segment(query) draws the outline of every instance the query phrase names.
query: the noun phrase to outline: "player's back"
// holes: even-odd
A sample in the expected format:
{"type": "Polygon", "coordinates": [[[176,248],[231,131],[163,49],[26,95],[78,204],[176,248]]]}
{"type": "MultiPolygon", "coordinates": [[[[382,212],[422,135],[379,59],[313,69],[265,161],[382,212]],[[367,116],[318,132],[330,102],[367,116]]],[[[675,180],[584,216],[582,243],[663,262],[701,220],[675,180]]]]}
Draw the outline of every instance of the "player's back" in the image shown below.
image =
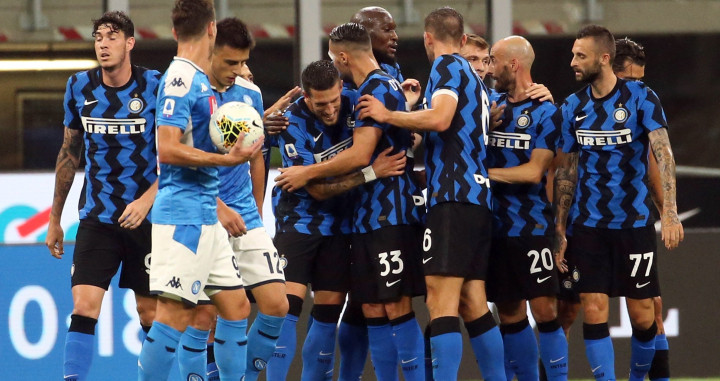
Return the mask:
{"type": "MultiPolygon", "coordinates": [[[[505,168],[514,167],[529,163],[533,149],[545,149],[555,152],[559,139],[560,116],[555,105],[549,102],[542,102],[530,99],[515,103],[509,101],[506,94],[498,94],[497,98],[492,100],[497,102],[498,107],[505,105],[501,124],[488,133],[488,151],[487,162],[489,168],[505,168]]],[[[507,236],[550,235],[554,230],[554,218],[551,205],[545,192],[546,180],[544,174],[539,184],[521,183],[515,184],[492,182],[493,229],[496,235],[507,236]]]]}
{"type": "Polygon", "coordinates": [[[102,72],[100,68],[77,73],[68,80],[65,98],[65,127],[84,131],[85,157],[86,162],[84,191],[79,204],[81,219],[92,218],[105,223],[116,223],[126,205],[138,198],[153,184],[157,177],[157,166],[155,144],[155,121],[156,99],[160,72],[136,66],[131,66],[131,79],[122,87],[111,87],[103,84],[102,72]]]}
{"type": "MultiPolygon", "coordinates": [[[[202,70],[189,60],[176,57],[172,62],[161,80],[158,95],[158,104],[161,109],[157,114],[156,123],[158,127],[167,126],[179,128],[183,133],[180,142],[185,145],[208,152],[217,152],[209,136],[209,120],[217,105],[208,78],[202,70]]],[[[218,167],[187,167],[160,163],[159,188],[152,212],[153,222],[161,224],[213,224],[217,222],[216,207],[216,198],[218,194],[218,167]]]]}
{"type": "Polygon", "coordinates": [[[647,167],[649,132],[659,128],[667,127],[665,116],[656,94],[641,82],[618,79],[616,86],[609,94],[599,100],[593,97],[589,86],[568,97],[562,107],[562,138],[564,152],[579,152],[578,179],[578,188],[570,215],[572,221],[586,226],[615,229],[647,226],[653,222],[653,205],[645,182],[647,167]]]}
{"type": "Polygon", "coordinates": [[[490,202],[489,183],[485,166],[487,130],[489,123],[489,100],[486,88],[465,59],[456,54],[440,56],[434,61],[425,94],[426,104],[432,109],[432,96],[442,94],[451,96],[457,99],[457,108],[449,128],[442,132],[426,132],[425,137],[425,160],[428,183],[428,208],[442,202],[461,202],[489,206],[490,202]]]}
{"type": "MultiPolygon", "coordinates": [[[[424,213],[423,199],[420,188],[413,177],[413,169],[409,160],[405,171],[402,175],[379,179],[359,187],[360,193],[360,200],[356,211],[354,232],[364,233],[386,226],[414,224],[421,224],[424,213]]],[[[358,88],[359,95],[371,95],[382,102],[387,109],[395,111],[405,111],[406,101],[399,82],[381,70],[374,70],[358,88]]],[[[372,154],[371,162],[375,160],[379,153],[390,147],[394,147],[392,154],[402,151],[407,151],[412,145],[412,138],[409,130],[396,127],[386,123],[378,123],[372,119],[356,120],[356,128],[378,128],[382,130],[382,135],[372,154]]]]}

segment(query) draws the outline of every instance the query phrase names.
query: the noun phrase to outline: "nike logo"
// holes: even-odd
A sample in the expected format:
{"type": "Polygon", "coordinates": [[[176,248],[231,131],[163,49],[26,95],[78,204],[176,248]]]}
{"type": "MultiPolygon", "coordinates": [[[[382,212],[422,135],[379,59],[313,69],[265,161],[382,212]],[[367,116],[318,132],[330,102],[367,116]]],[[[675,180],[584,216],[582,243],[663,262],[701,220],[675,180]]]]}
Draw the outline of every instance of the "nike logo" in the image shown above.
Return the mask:
{"type": "Polygon", "coordinates": [[[597,366],[596,368],[592,368],[591,371],[593,373],[602,367],[601,365],[597,366]]]}
{"type": "Polygon", "coordinates": [[[636,283],[636,288],[642,288],[648,285],[650,283],[649,281],[645,283],[641,285],[642,284],[636,283]]]}
{"type": "Polygon", "coordinates": [[[259,128],[261,128],[264,126],[259,125],[257,120],[253,120],[252,125],[259,128]]]}
{"type": "Polygon", "coordinates": [[[566,356],[564,356],[560,358],[555,360],[551,359],[550,358],[550,363],[556,363],[566,358],[564,357],[566,356]]]}
{"type": "Polygon", "coordinates": [[[314,137],[313,138],[314,142],[317,142],[323,134],[322,131],[318,136],[314,137]]]}
{"type": "Polygon", "coordinates": [[[84,103],[85,106],[93,104],[98,102],[98,100],[95,100],[91,101],[85,100],[84,103]]]}
{"type": "Polygon", "coordinates": [[[411,362],[417,360],[417,357],[413,358],[409,360],[405,361],[407,360],[401,360],[402,365],[403,364],[406,364],[411,362]]]}
{"type": "Polygon", "coordinates": [[[538,284],[542,283],[550,278],[551,278],[551,276],[547,276],[547,277],[540,279],[542,278],[537,278],[536,280],[538,284]]]}
{"type": "Polygon", "coordinates": [[[422,263],[425,264],[433,258],[434,257],[430,257],[426,259],[424,258],[423,257],[422,263]]]}
{"type": "Polygon", "coordinates": [[[213,374],[216,373],[220,372],[218,371],[220,370],[213,370],[209,372],[207,372],[208,377],[209,376],[213,374]]]}
{"type": "Polygon", "coordinates": [[[287,346],[276,346],[276,349],[283,349],[287,348],[287,346]]]}
{"type": "Polygon", "coordinates": [[[398,280],[391,282],[386,281],[386,287],[390,287],[396,284],[401,281],[399,278],[398,280]]]}
{"type": "Polygon", "coordinates": [[[320,356],[329,356],[333,354],[332,352],[326,352],[328,353],[321,351],[319,353],[320,356]]]}
{"type": "Polygon", "coordinates": [[[580,116],[576,116],[575,120],[578,121],[580,121],[586,118],[587,118],[588,115],[585,115],[581,117],[580,116]]]}
{"type": "Polygon", "coordinates": [[[646,367],[652,365],[649,363],[645,364],[641,364],[635,363],[635,366],[638,367],[646,367]]]}

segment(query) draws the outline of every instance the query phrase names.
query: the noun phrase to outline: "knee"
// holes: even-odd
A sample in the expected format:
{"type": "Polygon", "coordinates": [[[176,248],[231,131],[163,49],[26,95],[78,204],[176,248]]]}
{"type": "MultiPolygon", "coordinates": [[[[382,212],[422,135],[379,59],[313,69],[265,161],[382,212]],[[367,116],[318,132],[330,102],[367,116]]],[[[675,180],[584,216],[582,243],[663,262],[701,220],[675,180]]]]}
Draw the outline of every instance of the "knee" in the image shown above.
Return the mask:
{"type": "Polygon", "coordinates": [[[147,326],[151,325],[154,320],[155,316],[156,308],[156,298],[147,298],[150,300],[138,300],[137,303],[136,310],[138,314],[141,325],[147,326]]]}
{"type": "Polygon", "coordinates": [[[532,313],[534,318],[538,323],[542,323],[549,322],[554,320],[558,317],[556,305],[554,301],[551,301],[543,301],[539,303],[532,305],[532,313]]]}
{"type": "Polygon", "coordinates": [[[385,309],[384,305],[380,304],[363,304],[362,309],[364,316],[368,318],[372,318],[385,317],[386,315],[385,309]]]}
{"type": "Polygon", "coordinates": [[[96,302],[91,300],[78,298],[74,301],[74,305],[72,314],[77,315],[83,316],[95,319],[97,319],[99,315],[101,307],[102,302],[96,302]]]}
{"type": "Polygon", "coordinates": [[[259,311],[266,315],[280,317],[285,317],[289,310],[289,303],[287,298],[283,295],[279,295],[268,302],[258,303],[258,307],[259,311]]]}
{"type": "Polygon", "coordinates": [[[653,311],[653,307],[652,300],[648,299],[649,300],[637,301],[632,303],[628,303],[628,312],[632,325],[639,328],[646,329],[650,327],[655,320],[655,315],[653,311]]]}
{"type": "Polygon", "coordinates": [[[385,309],[387,315],[390,320],[409,314],[413,311],[411,301],[408,297],[403,297],[400,301],[386,304],[385,309]]]}

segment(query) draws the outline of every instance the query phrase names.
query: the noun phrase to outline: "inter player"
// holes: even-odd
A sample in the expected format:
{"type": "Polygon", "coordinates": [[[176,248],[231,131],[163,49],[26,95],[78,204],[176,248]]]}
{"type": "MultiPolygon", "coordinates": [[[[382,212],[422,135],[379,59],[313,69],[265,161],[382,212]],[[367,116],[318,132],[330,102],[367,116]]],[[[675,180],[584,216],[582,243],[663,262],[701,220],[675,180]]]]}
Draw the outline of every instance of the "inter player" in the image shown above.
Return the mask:
{"type": "MultiPolygon", "coordinates": [[[[313,182],[294,192],[284,191],[277,187],[273,191],[273,202],[277,227],[275,242],[284,262],[290,308],[275,353],[268,366],[268,380],[284,380],[295,353],[296,326],[308,284],[312,284],[314,299],[312,314],[313,322],[303,347],[303,368],[302,379],[321,379],[332,373],[335,338],[335,330],[349,286],[350,273],[349,236],[355,193],[339,195],[366,182],[364,173],[356,171],[347,175],[313,182]]],[[[286,114],[291,122],[289,128],[278,135],[284,167],[307,166],[328,160],[352,145],[353,112],[356,99],[355,91],[343,90],[338,72],[330,61],[316,61],[307,66],[302,73],[303,96],[290,106],[286,114]]],[[[402,174],[405,170],[406,160],[402,152],[388,157],[387,149],[373,163],[371,172],[380,178],[402,174]]]]}
{"type": "MultiPolygon", "coordinates": [[[[245,371],[247,317],[250,309],[225,229],[218,221],[216,206],[218,193],[218,166],[234,166],[247,161],[259,150],[263,139],[248,147],[242,147],[242,136],[227,155],[218,154],[209,137],[208,125],[211,114],[217,106],[207,75],[216,35],[215,15],[212,0],[176,0],[172,13],[173,33],[178,42],[178,53],[161,80],[158,103],[163,109],[157,113],[157,143],[160,166],[159,187],[153,211],[153,263],[150,274],[150,292],[159,295],[155,320],[144,344],[138,360],[138,380],[165,379],[170,370],[177,346],[198,341],[192,332],[182,334],[190,322],[201,291],[208,295],[218,310],[214,352],[221,379],[240,379],[245,371]]],[[[204,378],[202,374],[188,374],[187,379],[204,378]]]]}
{"type": "Polygon", "coordinates": [[[389,110],[370,96],[363,96],[359,103],[359,119],[367,118],[404,128],[422,130],[425,134],[428,205],[426,229],[422,241],[424,253],[423,260],[428,293],[427,302],[430,312],[430,328],[434,377],[444,379],[456,379],[462,352],[458,311],[464,317],[484,379],[499,380],[504,378],[502,337],[486,304],[485,283],[491,236],[490,192],[488,176],[484,164],[489,115],[489,99],[484,85],[466,60],[458,54],[465,41],[462,16],[452,8],[444,7],[431,12],[425,19],[424,41],[427,54],[433,65],[425,94],[428,109],[409,113],[389,110]]]}
{"type": "Polygon", "coordinates": [[[95,51],[100,67],[73,75],[68,81],[65,96],[64,141],[57,158],[55,190],[46,242],[51,254],[62,259],[64,232],[60,225],[60,218],[79,163],[84,141],[86,163],[83,195],[80,201],[80,223],[77,234],[71,279],[74,306],[65,344],[63,373],[65,380],[85,380],[91,365],[94,349],[94,333],[104,294],[112,278],[122,263],[119,287],[133,289],[141,324],[145,333],[150,328],[155,312],[156,298],[149,295],[148,283],[151,225],[146,218],[157,191],[157,183],[154,118],[159,72],[132,65],[129,55],[135,44],[133,21],[123,12],[108,12],[92,23],[95,51]]]}
{"type": "Polygon", "coordinates": [[[499,92],[498,105],[505,105],[503,123],[489,133],[488,162],[492,193],[493,231],[487,287],[489,300],[497,305],[503,336],[506,367],[521,380],[538,380],[538,344],[533,330],[528,321],[526,306],[527,299],[539,331],[540,354],[551,380],[567,380],[568,348],[563,331],[557,320],[556,295],[558,291],[558,279],[551,250],[552,235],[554,231],[553,211],[545,190],[545,174],[554,157],[559,137],[559,116],[553,117],[557,109],[551,102],[533,101],[525,91],[532,83],[531,69],[535,56],[532,46],[524,37],[510,36],[493,44],[488,72],[495,80],[495,89],[499,92]]]}
{"type": "MultiPolygon", "coordinates": [[[[353,273],[352,298],[361,303],[367,322],[371,356],[378,379],[396,379],[399,358],[406,379],[424,379],[422,334],[412,311],[411,297],[424,293],[419,258],[419,226],[424,211],[420,208],[423,198],[412,174],[412,169],[408,164],[403,174],[367,184],[360,189],[359,203],[355,210],[352,243],[353,273]]],[[[329,54],[342,76],[356,84],[360,94],[372,94],[393,110],[404,110],[406,101],[398,81],[381,71],[372,53],[370,37],[360,24],[348,23],[335,28],[330,35],[329,54]]],[[[279,187],[292,191],[303,187],[309,180],[337,175],[364,167],[389,146],[396,150],[407,150],[411,143],[411,133],[386,123],[356,119],[352,146],[328,161],[307,167],[285,168],[277,179],[279,187]]],[[[373,176],[370,172],[364,171],[370,180],[373,176]]]]}
{"type": "Polygon", "coordinates": [[[574,43],[572,65],[577,80],[589,84],[566,99],[562,107],[562,158],[555,177],[556,235],[557,240],[556,263],[562,272],[573,271],[584,314],[583,334],[590,366],[596,379],[614,379],[614,354],[608,326],[608,300],[610,296],[625,296],[633,330],[630,380],[642,380],[650,367],[655,350],[655,336],[657,332],[652,297],[659,295],[655,233],[650,213],[652,204],[644,179],[647,171],[648,143],[658,162],[663,191],[662,226],[662,240],[668,249],[674,249],[683,238],[683,230],[677,214],[675,191],[675,165],[667,133],[667,123],[656,94],[641,82],[618,79],[611,69],[616,51],[614,37],[605,27],[590,25],[580,30],[574,43]],[[564,258],[567,223],[572,224],[572,234],[567,242],[569,263],[564,258]]]}

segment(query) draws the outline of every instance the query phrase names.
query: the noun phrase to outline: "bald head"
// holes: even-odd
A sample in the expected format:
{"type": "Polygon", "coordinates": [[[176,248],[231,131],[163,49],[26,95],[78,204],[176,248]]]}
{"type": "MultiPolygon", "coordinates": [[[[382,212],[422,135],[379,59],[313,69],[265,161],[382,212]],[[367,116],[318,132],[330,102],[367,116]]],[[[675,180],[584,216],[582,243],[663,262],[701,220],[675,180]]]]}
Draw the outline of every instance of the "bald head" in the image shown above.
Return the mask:
{"type": "Polygon", "coordinates": [[[535,56],[534,51],[531,45],[524,37],[518,36],[509,36],[497,42],[492,46],[491,55],[497,57],[496,59],[509,60],[515,59],[527,70],[529,71],[534,61],[535,56]]]}
{"type": "Polygon", "coordinates": [[[396,24],[391,14],[384,8],[374,6],[360,9],[349,21],[362,25],[367,30],[370,36],[372,45],[373,53],[377,61],[383,63],[394,64],[396,60],[395,54],[397,49],[398,36],[396,32],[396,24]]]}
{"type": "Polygon", "coordinates": [[[507,92],[511,97],[514,95],[515,89],[524,90],[522,87],[531,83],[530,70],[535,57],[533,48],[525,38],[518,36],[509,36],[497,42],[492,46],[490,54],[491,58],[489,73],[496,81],[495,87],[498,92],[507,92]]]}

